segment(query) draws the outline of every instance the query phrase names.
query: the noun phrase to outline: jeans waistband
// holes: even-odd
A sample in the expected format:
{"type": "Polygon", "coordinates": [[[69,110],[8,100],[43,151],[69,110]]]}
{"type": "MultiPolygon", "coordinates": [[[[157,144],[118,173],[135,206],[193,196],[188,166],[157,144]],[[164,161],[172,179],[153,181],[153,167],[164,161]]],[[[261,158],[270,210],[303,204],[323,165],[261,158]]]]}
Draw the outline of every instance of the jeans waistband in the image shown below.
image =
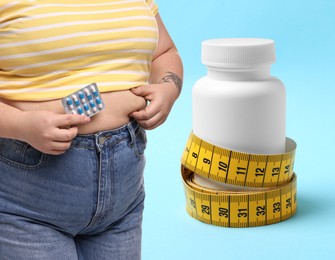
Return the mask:
{"type": "Polygon", "coordinates": [[[129,138],[133,141],[135,131],[140,127],[136,120],[131,120],[129,123],[118,128],[103,131],[91,134],[77,135],[72,141],[71,147],[91,149],[101,148],[106,145],[111,145],[116,142],[118,142],[122,139],[129,138]]]}

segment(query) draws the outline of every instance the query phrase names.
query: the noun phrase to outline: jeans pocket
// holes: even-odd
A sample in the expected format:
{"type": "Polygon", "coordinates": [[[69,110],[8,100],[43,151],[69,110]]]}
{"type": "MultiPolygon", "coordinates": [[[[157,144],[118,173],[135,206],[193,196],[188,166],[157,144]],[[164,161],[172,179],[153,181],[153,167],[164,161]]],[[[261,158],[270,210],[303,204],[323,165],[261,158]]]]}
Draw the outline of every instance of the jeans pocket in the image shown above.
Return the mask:
{"type": "Polygon", "coordinates": [[[22,169],[34,169],[40,167],[45,158],[44,154],[31,146],[27,143],[16,140],[10,139],[0,138],[0,161],[8,165],[22,169]]]}
{"type": "Polygon", "coordinates": [[[136,156],[141,159],[144,155],[144,152],[146,148],[147,143],[147,139],[146,132],[142,127],[138,126],[135,130],[135,137],[134,144],[135,142],[134,148],[136,156]]]}

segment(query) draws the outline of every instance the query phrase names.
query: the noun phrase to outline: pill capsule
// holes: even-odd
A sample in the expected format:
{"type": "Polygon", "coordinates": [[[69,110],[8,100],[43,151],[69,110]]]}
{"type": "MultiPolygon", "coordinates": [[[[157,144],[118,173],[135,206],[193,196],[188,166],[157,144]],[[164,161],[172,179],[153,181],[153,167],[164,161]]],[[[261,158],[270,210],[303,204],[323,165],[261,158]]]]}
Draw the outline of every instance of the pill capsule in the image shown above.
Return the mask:
{"type": "Polygon", "coordinates": [[[70,98],[66,98],[66,102],[69,108],[72,110],[74,109],[73,103],[71,99],[70,98]]]}
{"type": "Polygon", "coordinates": [[[90,115],[91,113],[89,106],[85,103],[84,102],[83,107],[87,115],[90,115]]]}
{"type": "Polygon", "coordinates": [[[80,107],[78,107],[77,111],[79,112],[77,113],[81,115],[84,114],[84,112],[82,108],[80,107]]]}
{"type": "Polygon", "coordinates": [[[71,110],[71,114],[76,114],[78,113],[74,110],[71,110]]]}
{"type": "Polygon", "coordinates": [[[101,99],[98,97],[96,98],[96,102],[97,104],[99,109],[102,109],[103,107],[101,99]]]}
{"type": "Polygon", "coordinates": [[[86,102],[85,101],[85,98],[84,93],[80,91],[78,94],[79,97],[82,103],[86,102]]]}
{"type": "Polygon", "coordinates": [[[94,113],[95,111],[96,113],[97,109],[95,104],[92,99],[89,103],[94,113]]]}
{"type": "Polygon", "coordinates": [[[90,92],[86,87],[84,90],[86,95],[88,99],[88,100],[92,100],[92,96],[90,92]]]}
{"type": "Polygon", "coordinates": [[[99,96],[99,94],[95,87],[93,85],[90,87],[94,96],[97,97],[99,96]]]}
{"type": "Polygon", "coordinates": [[[80,106],[80,103],[76,95],[73,94],[72,97],[73,100],[75,105],[78,107],[80,106]]]}

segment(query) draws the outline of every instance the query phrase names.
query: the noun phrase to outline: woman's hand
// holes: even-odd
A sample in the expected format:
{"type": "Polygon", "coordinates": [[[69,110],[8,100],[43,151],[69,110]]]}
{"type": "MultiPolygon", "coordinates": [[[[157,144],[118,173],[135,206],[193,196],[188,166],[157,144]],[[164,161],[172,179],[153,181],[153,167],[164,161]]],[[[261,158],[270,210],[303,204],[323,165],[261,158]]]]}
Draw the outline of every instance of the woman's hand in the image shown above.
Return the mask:
{"type": "Polygon", "coordinates": [[[131,113],[129,116],[134,118],[144,129],[150,130],[155,128],[164,123],[168,116],[175,101],[178,97],[180,91],[178,90],[173,82],[162,82],[164,83],[145,85],[137,87],[131,90],[135,95],[144,97],[149,103],[145,109],[131,113]]]}
{"type": "Polygon", "coordinates": [[[18,139],[26,142],[43,153],[55,155],[63,154],[70,148],[72,140],[78,133],[78,125],[85,124],[90,122],[90,118],[81,115],[63,114],[59,114],[48,111],[22,111],[17,119],[18,133],[18,139]]]}

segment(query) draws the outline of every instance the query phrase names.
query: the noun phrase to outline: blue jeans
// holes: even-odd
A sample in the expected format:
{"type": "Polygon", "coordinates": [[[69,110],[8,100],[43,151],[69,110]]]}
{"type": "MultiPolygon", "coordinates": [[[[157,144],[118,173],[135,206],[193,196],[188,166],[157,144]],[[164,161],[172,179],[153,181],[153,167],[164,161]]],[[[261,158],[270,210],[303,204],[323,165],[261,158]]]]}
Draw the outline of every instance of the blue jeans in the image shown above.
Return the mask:
{"type": "Polygon", "coordinates": [[[130,260],[141,259],[141,237],[142,215],[145,196],[143,182],[143,173],[145,162],[144,152],[146,145],[146,133],[134,120],[120,128],[89,135],[79,135],[73,140],[71,148],[63,155],[56,156],[43,154],[26,143],[15,140],[0,138],[0,260],[30,260],[41,259],[45,260],[106,259],[121,259],[130,260]]]}

